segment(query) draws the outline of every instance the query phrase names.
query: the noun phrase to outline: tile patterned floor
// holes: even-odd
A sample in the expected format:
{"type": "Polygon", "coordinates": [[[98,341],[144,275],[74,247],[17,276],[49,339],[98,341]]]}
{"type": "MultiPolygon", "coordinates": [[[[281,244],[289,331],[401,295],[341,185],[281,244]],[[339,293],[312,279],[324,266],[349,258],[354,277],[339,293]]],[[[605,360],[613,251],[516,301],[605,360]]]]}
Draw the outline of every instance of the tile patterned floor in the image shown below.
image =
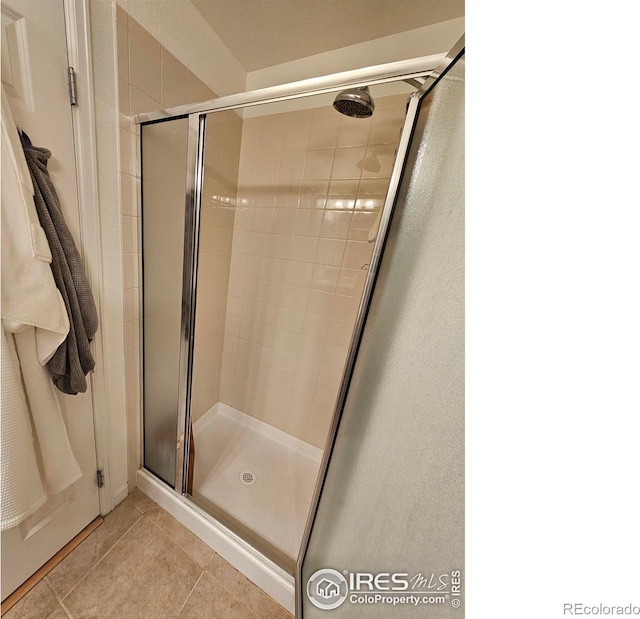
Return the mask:
{"type": "Polygon", "coordinates": [[[148,497],[137,490],[108,515],[100,526],[3,617],[7,619],[201,619],[292,619],[291,615],[148,497]]]}

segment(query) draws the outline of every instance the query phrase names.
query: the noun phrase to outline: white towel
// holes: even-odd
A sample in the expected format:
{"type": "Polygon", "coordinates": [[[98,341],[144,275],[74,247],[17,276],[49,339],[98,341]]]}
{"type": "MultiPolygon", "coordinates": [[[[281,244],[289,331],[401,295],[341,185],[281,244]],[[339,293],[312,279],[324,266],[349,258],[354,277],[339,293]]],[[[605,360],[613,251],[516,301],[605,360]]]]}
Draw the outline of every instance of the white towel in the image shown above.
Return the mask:
{"type": "Polygon", "coordinates": [[[45,490],[51,494],[59,493],[83,475],[72,453],[61,408],[47,370],[43,366],[65,339],[70,327],[63,299],[55,284],[50,267],[51,255],[48,243],[39,222],[33,200],[33,188],[13,117],[3,89],[2,94],[2,132],[1,136],[2,172],[1,204],[2,240],[2,290],[1,311],[3,334],[2,362],[1,469],[0,525],[3,530],[20,523],[46,502],[45,490]],[[44,483],[38,468],[38,453],[42,462],[44,483]]]}
{"type": "Polygon", "coordinates": [[[57,494],[82,477],[82,473],[75,459],[71,449],[62,412],[54,386],[46,369],[41,366],[37,358],[35,328],[29,327],[13,334],[15,341],[21,371],[42,460],[47,492],[51,494],[57,494]]]}
{"type": "Polygon", "coordinates": [[[2,88],[2,192],[2,319],[6,332],[18,331],[23,325],[35,326],[39,361],[44,365],[65,339],[69,330],[69,322],[64,302],[55,284],[50,266],[51,254],[47,240],[38,219],[33,198],[33,187],[9,104],[2,88]]]}
{"type": "Polygon", "coordinates": [[[2,329],[2,362],[1,366],[2,378],[1,403],[2,414],[1,433],[1,460],[0,465],[1,493],[2,499],[0,529],[4,530],[17,525],[36,511],[46,502],[47,498],[39,473],[27,406],[22,387],[11,333],[7,337],[2,329]]]}

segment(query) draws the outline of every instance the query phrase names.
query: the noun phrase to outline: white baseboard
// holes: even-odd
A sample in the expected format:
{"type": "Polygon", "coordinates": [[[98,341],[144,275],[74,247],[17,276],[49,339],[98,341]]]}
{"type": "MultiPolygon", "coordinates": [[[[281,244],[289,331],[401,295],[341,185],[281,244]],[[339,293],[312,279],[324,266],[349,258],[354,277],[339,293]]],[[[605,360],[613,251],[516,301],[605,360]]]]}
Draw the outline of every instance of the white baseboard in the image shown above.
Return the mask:
{"type": "Polygon", "coordinates": [[[129,493],[128,482],[115,492],[113,499],[113,503],[114,507],[120,503],[125,499],[126,499],[129,493]]]}
{"type": "Polygon", "coordinates": [[[185,498],[176,493],[145,470],[141,469],[137,473],[137,485],[140,490],[156,502],[250,580],[293,614],[295,614],[295,578],[264,556],[235,534],[185,498]]]}

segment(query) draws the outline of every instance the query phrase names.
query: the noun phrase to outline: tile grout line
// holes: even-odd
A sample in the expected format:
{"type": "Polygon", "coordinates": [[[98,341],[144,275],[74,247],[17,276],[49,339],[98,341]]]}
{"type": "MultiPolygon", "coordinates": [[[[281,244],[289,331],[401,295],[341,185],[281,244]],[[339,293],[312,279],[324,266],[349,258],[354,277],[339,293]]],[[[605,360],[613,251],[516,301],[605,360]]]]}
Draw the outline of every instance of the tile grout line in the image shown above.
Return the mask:
{"type": "MultiPolygon", "coordinates": [[[[239,602],[251,613],[252,617],[258,618],[253,609],[248,606],[241,598],[224,583],[205,568],[205,572],[237,601],[239,602]]],[[[259,590],[263,593],[268,597],[271,597],[254,583],[249,581],[251,585],[259,590]]],[[[245,578],[247,578],[244,574],[232,566],[231,567],[245,578]]],[[[209,562],[211,562],[211,558],[209,562]]],[[[274,601],[274,603],[278,603],[274,601]]]]}
{"type": "MultiPolygon", "coordinates": [[[[199,568],[206,571],[206,566],[211,561],[211,557],[206,561],[205,566],[201,566],[179,543],[166,531],[157,523],[152,519],[144,514],[143,514],[148,521],[154,526],[177,547],[183,554],[199,568]]],[[[216,552],[203,542],[202,543],[206,545],[212,553],[216,552]]],[[[198,540],[197,536],[195,536],[198,540]]]]}
{"type": "MultiPolygon", "coordinates": [[[[69,619],[73,619],[72,615],[68,609],[63,603],[61,599],[51,584],[45,576],[43,580],[46,585],[55,597],[57,607],[61,607],[66,614],[69,619]]],[[[56,611],[51,611],[54,612],[56,611]]]]}
{"type": "MultiPolygon", "coordinates": [[[[219,579],[215,576],[207,569],[211,564],[213,560],[214,556],[218,556],[228,563],[227,561],[218,555],[214,549],[213,553],[210,557],[204,569],[205,572],[236,600],[239,602],[251,613],[252,617],[257,617],[253,610],[219,579]]],[[[229,563],[231,568],[246,578],[247,577],[229,563]]],[[[252,585],[256,587],[261,590],[259,587],[250,581],[252,585]]]]}
{"type": "MultiPolygon", "coordinates": [[[[135,521],[115,542],[100,558],[86,573],[61,599],[54,590],[54,592],[61,603],[74,591],[105,558],[115,547],[131,530],[140,520],[145,515],[135,508],[141,514],[135,521]]],[[[52,585],[49,586],[53,589],[52,585]]]]}
{"type": "Polygon", "coordinates": [[[70,611],[63,602],[59,600],[59,604],[67,615],[68,619],[74,619],[74,618],[70,611]]]}
{"type": "Polygon", "coordinates": [[[186,605],[192,594],[205,573],[206,572],[203,568],[200,575],[186,597],[183,603],[179,609],[178,610],[176,616],[178,617],[186,605]]]}

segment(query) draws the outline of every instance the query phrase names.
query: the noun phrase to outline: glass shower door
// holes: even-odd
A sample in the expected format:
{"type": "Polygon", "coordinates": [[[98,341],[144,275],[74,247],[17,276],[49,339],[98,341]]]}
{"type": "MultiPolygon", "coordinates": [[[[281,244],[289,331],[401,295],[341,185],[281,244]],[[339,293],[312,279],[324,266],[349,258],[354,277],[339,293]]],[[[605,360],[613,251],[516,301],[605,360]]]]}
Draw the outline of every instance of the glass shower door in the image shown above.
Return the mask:
{"type": "Polygon", "coordinates": [[[364,290],[406,114],[408,96],[415,88],[402,84],[371,86],[376,108],[371,118],[353,118],[339,114],[331,104],[336,93],[207,114],[204,152],[191,401],[193,471],[189,493],[200,506],[290,572],[294,570],[364,290]]]}
{"type": "Polygon", "coordinates": [[[187,160],[188,118],[141,126],[142,184],[143,331],[143,465],[171,486],[176,487],[176,450],[178,431],[178,414],[181,404],[180,368],[183,333],[183,267],[185,232],[185,196],[187,160]]]}

